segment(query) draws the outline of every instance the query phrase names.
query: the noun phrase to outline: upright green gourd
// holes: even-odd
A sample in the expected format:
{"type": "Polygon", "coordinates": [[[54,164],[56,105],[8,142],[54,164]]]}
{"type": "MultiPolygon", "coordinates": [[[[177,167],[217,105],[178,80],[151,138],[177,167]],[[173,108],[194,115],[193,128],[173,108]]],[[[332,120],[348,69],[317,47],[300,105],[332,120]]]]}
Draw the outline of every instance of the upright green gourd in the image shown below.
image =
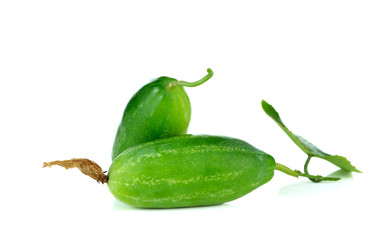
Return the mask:
{"type": "Polygon", "coordinates": [[[207,69],[208,74],[200,80],[195,82],[191,82],[179,81],[175,79],[167,77],[161,77],[149,83],[141,88],[130,100],[126,107],[120,124],[117,131],[112,152],[112,159],[114,159],[122,152],[130,147],[157,139],[170,137],[179,135],[186,134],[189,124],[191,116],[191,108],[190,101],[183,87],[194,87],[203,83],[212,77],[213,73],[212,69],[207,69]]]}

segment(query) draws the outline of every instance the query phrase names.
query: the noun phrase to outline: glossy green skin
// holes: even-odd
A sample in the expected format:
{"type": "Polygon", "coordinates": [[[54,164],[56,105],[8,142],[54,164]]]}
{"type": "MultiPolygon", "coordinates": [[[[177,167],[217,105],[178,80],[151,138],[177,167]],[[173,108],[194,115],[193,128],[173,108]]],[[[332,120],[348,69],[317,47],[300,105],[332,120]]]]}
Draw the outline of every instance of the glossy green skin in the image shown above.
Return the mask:
{"type": "Polygon", "coordinates": [[[176,80],[172,78],[165,77],[161,77],[144,86],[132,97],[125,109],[122,120],[118,128],[113,146],[112,155],[113,160],[121,153],[130,147],[143,143],[158,139],[163,138],[186,134],[189,125],[191,114],[191,107],[189,99],[183,87],[177,86],[169,91],[166,88],[169,83],[176,80]]]}
{"type": "Polygon", "coordinates": [[[242,140],[224,137],[202,135],[202,136],[184,135],[170,138],[157,140],[130,148],[117,157],[110,167],[108,174],[108,186],[111,192],[118,200],[133,206],[145,208],[167,208],[197,206],[219,204],[239,198],[271,180],[274,174],[275,162],[273,157],[255,148],[242,140]]]}

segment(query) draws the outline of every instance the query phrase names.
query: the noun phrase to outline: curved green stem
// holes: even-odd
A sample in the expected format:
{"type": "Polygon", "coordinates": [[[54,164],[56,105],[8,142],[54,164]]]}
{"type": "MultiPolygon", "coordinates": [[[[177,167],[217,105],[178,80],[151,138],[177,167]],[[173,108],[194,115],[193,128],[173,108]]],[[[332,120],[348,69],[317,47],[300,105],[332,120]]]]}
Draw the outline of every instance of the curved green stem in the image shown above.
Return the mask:
{"type": "MultiPolygon", "coordinates": [[[[308,157],[305,163],[304,168],[304,173],[309,175],[308,168],[308,166],[312,157],[311,155],[308,155],[308,157]]],[[[322,181],[322,180],[315,178],[309,178],[309,180],[313,181],[311,182],[317,182],[315,183],[320,182],[322,181]]]]}
{"type": "Polygon", "coordinates": [[[308,173],[303,173],[297,170],[292,170],[289,168],[281,164],[277,163],[276,162],[275,169],[276,170],[280,171],[288,175],[295,177],[300,177],[298,176],[305,177],[315,180],[314,182],[327,181],[336,181],[340,180],[340,178],[330,177],[325,177],[317,175],[318,176],[312,175],[311,175],[308,173]]]}
{"type": "Polygon", "coordinates": [[[176,87],[176,86],[191,87],[195,87],[200,85],[207,81],[212,77],[214,73],[213,72],[209,67],[207,70],[208,74],[201,79],[197,81],[193,82],[179,81],[174,81],[168,84],[167,89],[169,91],[176,87]]]}

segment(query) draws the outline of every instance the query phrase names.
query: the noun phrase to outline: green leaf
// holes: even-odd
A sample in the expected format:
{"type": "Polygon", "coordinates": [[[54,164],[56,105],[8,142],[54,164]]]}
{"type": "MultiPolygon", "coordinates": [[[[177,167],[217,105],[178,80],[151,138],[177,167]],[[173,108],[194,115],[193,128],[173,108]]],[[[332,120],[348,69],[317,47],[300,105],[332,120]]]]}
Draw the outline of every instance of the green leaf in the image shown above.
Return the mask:
{"type": "Polygon", "coordinates": [[[289,130],[282,121],[280,117],[278,112],[274,109],[272,105],[268,104],[266,101],[262,100],[262,107],[266,114],[274,120],[280,127],[292,140],[298,147],[308,155],[313,157],[317,157],[326,160],[344,170],[349,171],[358,172],[362,172],[357,169],[344,157],[336,155],[331,155],[324,152],[319,149],[311,143],[306,140],[300,136],[296,135],[289,130]]]}

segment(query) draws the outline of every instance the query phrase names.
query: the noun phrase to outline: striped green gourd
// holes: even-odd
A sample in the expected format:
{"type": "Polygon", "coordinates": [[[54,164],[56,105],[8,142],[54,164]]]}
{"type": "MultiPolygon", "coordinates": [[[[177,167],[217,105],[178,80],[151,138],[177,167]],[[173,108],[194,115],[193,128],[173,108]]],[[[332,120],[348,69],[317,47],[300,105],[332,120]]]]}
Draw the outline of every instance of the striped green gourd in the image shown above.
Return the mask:
{"type": "Polygon", "coordinates": [[[113,160],[122,152],[130,147],[157,139],[171,137],[186,134],[189,124],[191,116],[191,106],[189,98],[183,87],[194,87],[203,83],[212,77],[213,73],[211,69],[207,69],[208,74],[203,78],[195,82],[191,82],[179,81],[173,78],[165,77],[161,77],[145,85],[131,98],[124,111],[122,119],[118,128],[113,146],[112,155],[113,160]]]}
{"type": "Polygon", "coordinates": [[[273,176],[275,167],[275,161],[273,157],[261,151],[242,140],[226,137],[202,135],[198,136],[188,135],[157,140],[139,145],[128,149],[118,156],[111,165],[108,172],[108,186],[112,194],[119,200],[133,206],[145,208],[170,208],[220,204],[239,198],[271,180],[273,176]]]}

